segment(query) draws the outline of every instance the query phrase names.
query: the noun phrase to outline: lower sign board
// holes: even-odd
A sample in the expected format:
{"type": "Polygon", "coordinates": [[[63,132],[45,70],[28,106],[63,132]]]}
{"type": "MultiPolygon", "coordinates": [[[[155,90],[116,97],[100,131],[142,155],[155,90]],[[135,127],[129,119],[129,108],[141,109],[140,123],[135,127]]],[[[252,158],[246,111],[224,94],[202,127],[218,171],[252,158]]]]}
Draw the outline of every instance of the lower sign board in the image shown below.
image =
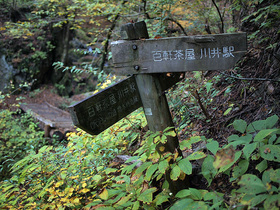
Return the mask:
{"type": "Polygon", "coordinates": [[[246,33],[234,33],[230,34],[204,35],[156,39],[134,40],[126,41],[122,40],[111,43],[113,63],[115,68],[116,74],[130,74],[153,73],[181,72],[211,70],[226,70],[232,68],[239,59],[245,54],[247,47],[247,40],[246,33]]]}
{"type": "MultiPolygon", "coordinates": [[[[132,76],[119,82],[80,102],[69,107],[69,109],[74,125],[80,128],[93,135],[97,135],[98,134],[129,114],[138,108],[142,106],[142,102],[139,93],[135,78],[135,76],[132,76]]],[[[159,78],[163,92],[175,84],[182,79],[181,74],[160,74],[159,78]]]]}
{"type": "Polygon", "coordinates": [[[142,104],[139,93],[135,79],[136,78],[132,76],[116,84],[111,86],[92,96],[76,104],[69,107],[69,110],[71,114],[74,125],[80,128],[93,135],[97,135],[98,134],[118,121],[138,108],[143,105],[142,104]]]}

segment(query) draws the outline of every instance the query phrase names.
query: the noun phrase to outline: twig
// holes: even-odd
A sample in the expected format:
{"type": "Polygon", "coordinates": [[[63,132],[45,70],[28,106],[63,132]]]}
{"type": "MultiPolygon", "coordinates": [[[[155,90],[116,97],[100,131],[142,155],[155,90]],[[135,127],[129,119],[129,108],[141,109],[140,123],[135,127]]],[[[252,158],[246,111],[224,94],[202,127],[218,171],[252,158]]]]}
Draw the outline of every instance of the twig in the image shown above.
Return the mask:
{"type": "Polygon", "coordinates": [[[280,82],[280,80],[271,79],[265,78],[242,78],[230,75],[224,73],[220,73],[223,74],[225,76],[240,80],[244,80],[255,81],[267,81],[276,82],[280,82]]]}
{"type": "Polygon", "coordinates": [[[211,119],[211,118],[205,107],[203,105],[201,101],[201,98],[197,90],[195,90],[193,94],[193,95],[197,100],[199,105],[203,112],[206,117],[206,119],[211,119]]]}
{"type": "Polygon", "coordinates": [[[223,33],[224,33],[224,24],[222,16],[218,7],[215,1],[216,0],[212,0],[213,3],[216,8],[220,18],[222,26],[220,27],[222,27],[220,32],[223,33]]]}
{"type": "Polygon", "coordinates": [[[178,26],[182,31],[184,34],[184,35],[188,36],[183,26],[176,20],[170,17],[165,19],[173,22],[178,25],[178,26]]]}

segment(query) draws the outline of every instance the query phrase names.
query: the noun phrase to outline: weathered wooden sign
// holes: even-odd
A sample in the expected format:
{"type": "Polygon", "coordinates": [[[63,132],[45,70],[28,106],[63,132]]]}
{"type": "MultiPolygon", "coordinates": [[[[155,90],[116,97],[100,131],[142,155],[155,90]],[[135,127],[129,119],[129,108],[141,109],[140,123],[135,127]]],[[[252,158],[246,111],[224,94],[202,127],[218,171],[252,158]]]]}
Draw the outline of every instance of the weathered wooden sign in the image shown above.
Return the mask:
{"type": "MultiPolygon", "coordinates": [[[[68,108],[71,114],[74,125],[82,129],[91,134],[96,135],[103,131],[123,118],[138,108],[142,106],[142,101],[140,97],[138,87],[136,83],[135,76],[132,76],[123,80],[105,89],[94,95],[89,97],[84,100],[73,105],[68,108]]],[[[176,83],[181,79],[179,74],[168,75],[163,74],[159,75],[160,85],[162,88],[162,92],[169,88],[176,83]]]]}
{"type": "Polygon", "coordinates": [[[193,36],[189,36],[170,38],[154,39],[132,40],[128,41],[124,40],[116,41],[111,44],[113,63],[117,74],[130,74],[153,73],[176,72],[198,71],[211,70],[224,70],[232,68],[239,59],[245,54],[247,42],[246,41],[246,33],[233,33],[231,34],[206,35],[193,36]]]}
{"type": "Polygon", "coordinates": [[[76,126],[82,129],[91,134],[96,135],[98,134],[138,108],[142,105],[137,85],[134,77],[132,76],[116,84],[111,86],[92,96],[76,104],[69,107],[73,122],[76,126]]]}

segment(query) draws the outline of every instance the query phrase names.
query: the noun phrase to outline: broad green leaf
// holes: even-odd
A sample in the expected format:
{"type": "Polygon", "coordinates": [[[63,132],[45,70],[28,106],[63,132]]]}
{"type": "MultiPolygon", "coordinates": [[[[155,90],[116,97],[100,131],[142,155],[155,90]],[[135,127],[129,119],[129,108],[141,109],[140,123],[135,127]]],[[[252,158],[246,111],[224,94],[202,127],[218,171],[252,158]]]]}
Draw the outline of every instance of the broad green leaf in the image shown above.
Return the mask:
{"type": "Polygon", "coordinates": [[[180,142],[180,148],[181,150],[190,149],[192,144],[189,140],[182,140],[184,141],[180,142]]]}
{"type": "Polygon", "coordinates": [[[243,151],[242,149],[244,155],[247,160],[249,160],[250,157],[252,153],[256,148],[258,143],[254,142],[256,143],[248,144],[246,144],[243,149],[243,151]]]}
{"type": "Polygon", "coordinates": [[[117,208],[124,207],[128,207],[126,206],[130,205],[129,200],[131,199],[132,195],[133,194],[129,194],[129,195],[123,197],[113,206],[117,208]]]}
{"type": "Polygon", "coordinates": [[[254,207],[258,205],[264,201],[266,199],[268,199],[266,198],[270,196],[267,194],[263,194],[259,195],[253,196],[253,200],[252,198],[249,205],[250,207],[254,207]]]}
{"type": "Polygon", "coordinates": [[[192,165],[188,159],[184,158],[185,159],[180,160],[178,163],[179,168],[186,174],[189,175],[192,173],[192,165]]]}
{"type": "Polygon", "coordinates": [[[202,174],[206,179],[208,183],[208,185],[210,185],[213,179],[217,173],[217,169],[214,168],[213,163],[214,161],[214,157],[210,155],[208,155],[204,160],[202,164],[202,174]]]}
{"type": "Polygon", "coordinates": [[[271,182],[271,178],[270,177],[271,173],[275,172],[274,171],[273,169],[267,169],[269,170],[265,170],[263,173],[262,177],[262,181],[267,187],[267,184],[271,182]]]}
{"type": "Polygon", "coordinates": [[[267,162],[268,161],[264,160],[263,161],[256,165],[256,169],[261,173],[266,169],[267,169],[267,162]]]}
{"type": "Polygon", "coordinates": [[[215,155],[219,148],[219,143],[216,141],[211,141],[211,142],[206,144],[206,148],[215,155]]]}
{"type": "Polygon", "coordinates": [[[259,133],[255,136],[254,141],[258,142],[261,141],[262,141],[267,137],[277,132],[279,129],[268,129],[264,130],[259,131],[259,133]]]}
{"type": "Polygon", "coordinates": [[[179,166],[177,165],[171,170],[170,177],[173,181],[175,181],[179,178],[180,174],[181,171],[179,166]]]}
{"type": "Polygon", "coordinates": [[[145,203],[151,203],[153,199],[153,193],[157,191],[157,188],[154,187],[149,189],[145,190],[143,193],[142,192],[138,198],[139,201],[143,201],[145,203]]]}
{"type": "Polygon", "coordinates": [[[243,120],[235,120],[233,123],[233,125],[234,129],[240,132],[240,133],[244,133],[247,127],[247,123],[243,120]]]}
{"type": "Polygon", "coordinates": [[[280,195],[278,194],[274,195],[272,195],[267,198],[264,203],[264,209],[268,209],[275,210],[279,209],[279,205],[280,195]]]}
{"type": "Polygon", "coordinates": [[[202,195],[200,191],[197,189],[193,188],[189,188],[189,189],[191,193],[191,198],[194,200],[201,200],[202,199],[202,195]]]}
{"type": "Polygon", "coordinates": [[[136,201],[133,206],[132,210],[138,210],[140,207],[140,202],[138,201],[136,201]]]}
{"type": "Polygon", "coordinates": [[[180,191],[174,196],[177,198],[182,198],[187,197],[191,195],[191,191],[188,189],[184,189],[180,191]]]}
{"type": "Polygon", "coordinates": [[[264,145],[259,149],[261,157],[265,159],[266,160],[271,161],[280,162],[280,147],[277,145],[264,145]]]}
{"type": "Polygon", "coordinates": [[[153,202],[155,202],[157,206],[160,205],[165,202],[169,202],[168,201],[170,197],[170,196],[162,194],[164,193],[159,193],[161,194],[158,194],[153,202]]]}
{"type": "Polygon", "coordinates": [[[192,136],[190,139],[191,144],[192,144],[202,141],[201,137],[199,136],[192,136]]]}
{"type": "Polygon", "coordinates": [[[250,133],[257,131],[259,131],[265,129],[266,129],[266,124],[265,120],[259,120],[257,121],[256,121],[250,124],[249,125],[247,129],[247,132],[250,133]]]}
{"type": "Polygon", "coordinates": [[[273,171],[270,173],[270,177],[271,181],[275,182],[280,184],[280,169],[276,169],[278,170],[273,171]]]}
{"type": "Polygon", "coordinates": [[[154,164],[152,165],[147,169],[146,173],[145,180],[150,180],[155,171],[158,169],[158,164],[154,164]]]}
{"type": "Polygon", "coordinates": [[[143,163],[140,167],[136,169],[135,174],[136,175],[140,174],[150,166],[152,165],[152,162],[147,162],[143,163]]]}
{"type": "Polygon", "coordinates": [[[248,160],[241,160],[236,167],[234,167],[232,175],[235,178],[239,178],[241,176],[248,170],[249,162],[248,160]]]}
{"type": "Polygon", "coordinates": [[[198,151],[193,153],[186,158],[189,160],[196,160],[201,159],[206,157],[206,154],[205,153],[201,151],[198,151]]]}
{"type": "Polygon", "coordinates": [[[161,173],[165,173],[165,172],[169,166],[168,160],[166,159],[164,160],[159,162],[158,168],[161,173]]]}
{"type": "Polygon", "coordinates": [[[255,175],[251,174],[246,174],[242,176],[240,181],[238,183],[241,187],[237,191],[241,193],[251,194],[255,195],[261,193],[266,192],[266,188],[262,181],[255,175]]]}
{"type": "Polygon", "coordinates": [[[197,201],[199,202],[194,202],[189,205],[188,208],[188,209],[192,209],[207,210],[208,208],[208,206],[205,202],[201,201],[197,201]]]}
{"type": "Polygon", "coordinates": [[[186,199],[182,199],[176,202],[170,209],[171,210],[181,210],[186,209],[189,205],[190,207],[190,204],[194,202],[193,200],[189,198],[184,198],[186,199]]]}
{"type": "Polygon", "coordinates": [[[272,115],[274,116],[269,117],[265,120],[266,128],[269,129],[273,128],[276,124],[278,122],[279,118],[277,115],[272,115]]]}

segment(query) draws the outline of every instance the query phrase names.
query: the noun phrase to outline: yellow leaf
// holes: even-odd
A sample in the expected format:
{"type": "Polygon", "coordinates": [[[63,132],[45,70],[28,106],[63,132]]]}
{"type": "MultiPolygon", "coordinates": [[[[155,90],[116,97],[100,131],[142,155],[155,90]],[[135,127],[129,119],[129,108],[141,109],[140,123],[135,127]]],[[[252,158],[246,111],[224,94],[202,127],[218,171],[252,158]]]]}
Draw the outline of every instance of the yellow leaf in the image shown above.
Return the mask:
{"type": "Polygon", "coordinates": [[[107,200],[109,196],[108,193],[107,189],[105,187],[103,190],[99,195],[100,198],[104,200],[107,200]]]}
{"type": "Polygon", "coordinates": [[[90,191],[91,190],[85,188],[81,190],[80,189],[79,193],[86,193],[90,191]]]}
{"type": "Polygon", "coordinates": [[[85,183],[83,183],[82,186],[84,188],[88,185],[85,183]]]}

